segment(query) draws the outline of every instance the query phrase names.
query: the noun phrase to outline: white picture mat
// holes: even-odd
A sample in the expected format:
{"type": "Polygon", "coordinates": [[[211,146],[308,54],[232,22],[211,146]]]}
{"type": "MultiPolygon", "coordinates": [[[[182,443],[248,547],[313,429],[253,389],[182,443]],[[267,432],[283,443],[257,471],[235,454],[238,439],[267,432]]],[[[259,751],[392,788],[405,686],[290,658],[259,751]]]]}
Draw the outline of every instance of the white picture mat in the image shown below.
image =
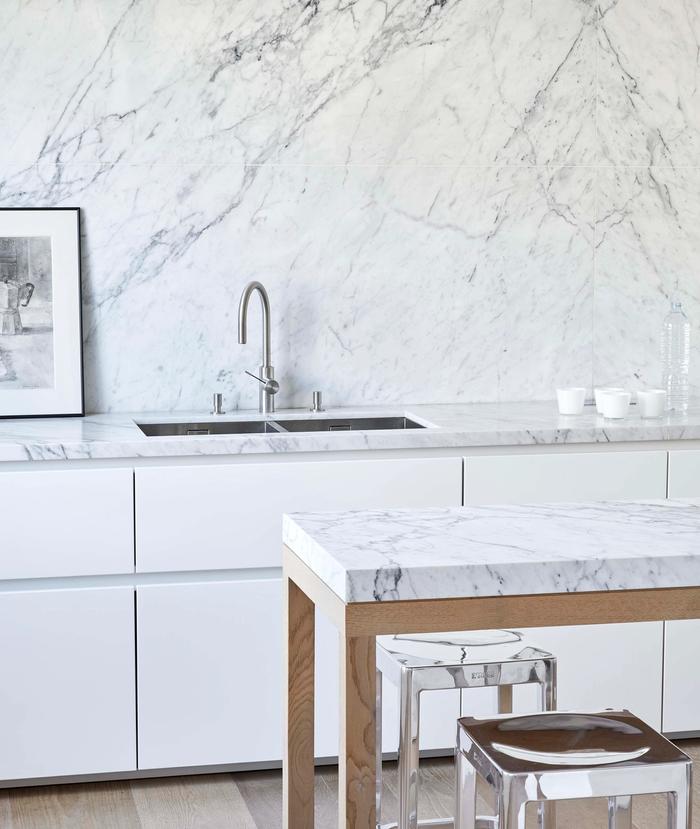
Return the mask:
{"type": "Polygon", "coordinates": [[[18,389],[0,390],[0,417],[46,415],[83,414],[80,286],[79,271],[80,262],[78,220],[78,210],[0,210],[0,237],[51,236],[54,367],[54,387],[45,389],[18,389]]]}

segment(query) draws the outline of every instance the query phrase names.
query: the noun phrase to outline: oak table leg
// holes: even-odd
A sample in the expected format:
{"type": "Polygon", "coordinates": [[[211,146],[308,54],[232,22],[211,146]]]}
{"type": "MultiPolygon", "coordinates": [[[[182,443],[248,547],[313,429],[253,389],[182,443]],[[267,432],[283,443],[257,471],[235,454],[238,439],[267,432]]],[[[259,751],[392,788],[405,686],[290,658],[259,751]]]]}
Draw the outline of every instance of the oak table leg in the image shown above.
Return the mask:
{"type": "Polygon", "coordinates": [[[287,576],[284,580],[286,643],[285,666],[286,673],[285,738],[283,772],[283,812],[285,829],[313,829],[314,823],[314,704],[315,632],[315,606],[311,599],[292,581],[287,576]]]}
{"type": "Polygon", "coordinates": [[[513,709],[513,686],[498,686],[498,713],[512,713],[513,709]]]}
{"type": "Polygon", "coordinates": [[[341,679],[339,774],[339,829],[376,829],[376,730],[375,716],[376,694],[376,640],[374,636],[348,636],[341,634],[341,657],[340,661],[341,679]]]}

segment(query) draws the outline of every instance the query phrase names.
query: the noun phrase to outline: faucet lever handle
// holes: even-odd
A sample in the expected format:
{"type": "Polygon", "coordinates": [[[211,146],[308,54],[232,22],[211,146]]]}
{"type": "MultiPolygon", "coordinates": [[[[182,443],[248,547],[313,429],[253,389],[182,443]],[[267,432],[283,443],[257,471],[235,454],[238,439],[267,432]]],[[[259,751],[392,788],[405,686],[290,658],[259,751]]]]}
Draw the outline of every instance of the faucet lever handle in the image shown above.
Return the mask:
{"type": "Polygon", "coordinates": [[[270,394],[276,394],[279,389],[279,384],[276,380],[272,379],[264,379],[249,371],[245,369],[245,373],[262,384],[266,392],[270,394]]]}

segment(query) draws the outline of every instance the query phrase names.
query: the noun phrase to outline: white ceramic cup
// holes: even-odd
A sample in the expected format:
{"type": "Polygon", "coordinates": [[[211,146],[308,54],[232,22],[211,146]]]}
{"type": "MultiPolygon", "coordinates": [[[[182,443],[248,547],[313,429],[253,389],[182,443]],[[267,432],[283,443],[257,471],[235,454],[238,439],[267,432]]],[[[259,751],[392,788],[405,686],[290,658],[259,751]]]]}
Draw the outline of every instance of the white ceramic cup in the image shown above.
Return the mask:
{"type": "Polygon", "coordinates": [[[659,389],[637,391],[637,402],[639,409],[639,413],[642,418],[656,418],[661,417],[665,414],[666,406],[666,391],[659,389]]]}
{"type": "Polygon", "coordinates": [[[557,389],[557,397],[559,413],[563,415],[578,415],[582,413],[585,401],[586,387],[571,387],[565,388],[557,389]]]}
{"type": "Polygon", "coordinates": [[[628,413],[632,395],[628,392],[622,391],[623,392],[605,390],[601,393],[600,398],[603,416],[610,419],[623,419],[628,413]]]}
{"type": "Polygon", "coordinates": [[[625,389],[621,387],[600,387],[594,389],[594,395],[597,413],[599,414],[603,414],[602,401],[602,395],[607,392],[625,392],[625,389]]]}

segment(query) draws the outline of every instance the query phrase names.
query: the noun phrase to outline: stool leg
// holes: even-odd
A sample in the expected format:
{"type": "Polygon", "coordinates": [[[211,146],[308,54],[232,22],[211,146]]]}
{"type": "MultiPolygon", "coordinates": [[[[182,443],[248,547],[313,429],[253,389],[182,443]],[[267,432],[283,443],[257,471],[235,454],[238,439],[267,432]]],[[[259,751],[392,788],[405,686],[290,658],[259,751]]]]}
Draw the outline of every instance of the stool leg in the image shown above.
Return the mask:
{"type": "Polygon", "coordinates": [[[419,692],[414,687],[413,672],[404,668],[401,675],[400,731],[398,767],[399,789],[399,829],[417,829],[419,754],[419,692]]]}
{"type": "Polygon", "coordinates": [[[692,825],[691,806],[691,790],[688,786],[685,791],[677,793],[672,792],[667,795],[668,811],[667,825],[669,829],[691,829],[692,825]]]}
{"type": "Polygon", "coordinates": [[[476,771],[459,749],[456,753],[457,767],[456,788],[455,829],[475,829],[476,825],[476,771]]]}
{"type": "Polygon", "coordinates": [[[499,808],[498,829],[526,829],[526,810],[527,802],[522,800],[518,797],[510,797],[504,791],[499,798],[499,808]]]}
{"type": "MultiPolygon", "coordinates": [[[[555,661],[546,663],[545,681],[541,685],[541,696],[540,703],[542,711],[552,711],[556,710],[557,704],[557,663],[555,661]]],[[[539,802],[537,810],[538,829],[556,829],[556,804],[553,800],[549,802],[539,802]]]]}
{"type": "Polygon", "coordinates": [[[628,796],[621,796],[617,797],[610,797],[608,800],[608,823],[609,829],[632,829],[632,798],[628,796]]]}
{"type": "Polygon", "coordinates": [[[554,711],[557,707],[557,667],[556,662],[546,664],[545,680],[541,687],[541,711],[554,711]]]}
{"type": "Polygon", "coordinates": [[[382,754],[382,671],[376,670],[376,705],[375,709],[376,735],[375,739],[376,755],[376,823],[379,828],[381,824],[382,783],[383,777],[382,754]]]}

